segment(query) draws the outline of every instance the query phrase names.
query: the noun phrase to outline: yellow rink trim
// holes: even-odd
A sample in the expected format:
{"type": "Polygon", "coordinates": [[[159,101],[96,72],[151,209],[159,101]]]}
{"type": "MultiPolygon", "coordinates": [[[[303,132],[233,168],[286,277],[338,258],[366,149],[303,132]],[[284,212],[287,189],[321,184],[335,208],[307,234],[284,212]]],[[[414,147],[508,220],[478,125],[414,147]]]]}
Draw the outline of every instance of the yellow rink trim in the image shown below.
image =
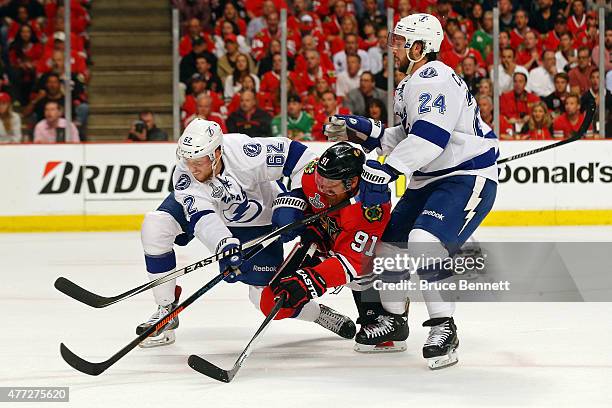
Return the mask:
{"type": "MultiPolygon", "coordinates": [[[[8,216],[0,217],[0,233],[13,232],[59,232],[82,231],[131,231],[140,230],[144,215],[62,215],[60,216],[8,216]]],[[[612,210],[569,210],[563,211],[544,210],[540,211],[494,211],[484,221],[483,226],[560,226],[583,225],[612,225],[612,210]]]]}

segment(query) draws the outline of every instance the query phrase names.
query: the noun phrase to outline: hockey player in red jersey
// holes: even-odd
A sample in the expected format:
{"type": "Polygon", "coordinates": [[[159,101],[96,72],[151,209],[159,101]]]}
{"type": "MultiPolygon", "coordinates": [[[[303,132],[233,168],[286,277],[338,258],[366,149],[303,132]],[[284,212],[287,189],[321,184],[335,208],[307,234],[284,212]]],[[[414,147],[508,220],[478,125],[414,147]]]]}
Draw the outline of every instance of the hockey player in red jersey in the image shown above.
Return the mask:
{"type": "MultiPolygon", "coordinates": [[[[350,205],[321,218],[319,222],[305,230],[294,232],[282,237],[284,241],[290,241],[300,234],[302,255],[294,267],[283,267],[262,294],[260,308],[266,314],[273,308],[275,296],[285,295],[285,306],[275,318],[281,319],[293,316],[312,299],[322,296],[327,289],[345,285],[358,292],[370,285],[375,277],[372,272],[372,259],[375,247],[389,221],[391,206],[390,201],[366,209],[359,203],[350,205]],[[317,250],[314,256],[304,256],[314,243],[317,250]]],[[[273,223],[282,226],[310,214],[322,211],[356,195],[365,155],[363,151],[345,142],[340,142],[327,149],[320,158],[311,162],[305,167],[301,187],[279,196],[275,201],[273,223]]],[[[359,304],[360,320],[364,320],[365,309],[359,304]]],[[[353,325],[352,334],[356,331],[353,325]]]]}

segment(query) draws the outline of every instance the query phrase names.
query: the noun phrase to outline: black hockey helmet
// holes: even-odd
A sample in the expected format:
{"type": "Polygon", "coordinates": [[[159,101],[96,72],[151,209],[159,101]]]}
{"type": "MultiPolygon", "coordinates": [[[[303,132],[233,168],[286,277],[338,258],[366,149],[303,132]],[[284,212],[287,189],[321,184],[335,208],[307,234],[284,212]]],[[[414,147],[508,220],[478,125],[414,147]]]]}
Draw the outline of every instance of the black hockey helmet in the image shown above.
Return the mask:
{"type": "Polygon", "coordinates": [[[346,142],[339,142],[328,148],[320,157],[317,164],[317,173],[323,177],[332,180],[342,180],[347,181],[353,177],[361,175],[363,166],[365,162],[365,153],[359,148],[353,146],[346,142]]]}

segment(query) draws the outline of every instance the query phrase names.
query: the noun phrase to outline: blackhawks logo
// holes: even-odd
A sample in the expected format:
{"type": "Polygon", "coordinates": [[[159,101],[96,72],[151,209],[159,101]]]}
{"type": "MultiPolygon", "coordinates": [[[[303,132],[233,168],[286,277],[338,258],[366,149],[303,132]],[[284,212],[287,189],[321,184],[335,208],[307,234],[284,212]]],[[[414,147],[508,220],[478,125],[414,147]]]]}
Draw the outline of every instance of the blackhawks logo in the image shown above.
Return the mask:
{"type": "Polygon", "coordinates": [[[316,159],[308,163],[304,169],[304,173],[306,174],[310,174],[314,173],[315,170],[317,165],[318,159],[316,159]]]}
{"type": "Polygon", "coordinates": [[[365,219],[370,222],[374,222],[382,220],[383,216],[383,210],[381,206],[380,205],[376,205],[371,207],[363,208],[363,211],[365,219]]]}

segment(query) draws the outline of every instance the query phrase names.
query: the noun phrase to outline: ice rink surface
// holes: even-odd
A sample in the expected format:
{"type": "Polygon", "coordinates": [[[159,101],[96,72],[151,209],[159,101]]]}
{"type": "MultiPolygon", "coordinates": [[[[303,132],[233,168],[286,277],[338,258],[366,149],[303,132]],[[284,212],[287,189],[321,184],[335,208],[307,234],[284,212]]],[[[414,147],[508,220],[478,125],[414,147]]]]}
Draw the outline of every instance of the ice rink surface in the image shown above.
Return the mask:
{"type": "MultiPolygon", "coordinates": [[[[247,300],[247,288],[241,284],[220,284],[182,313],[175,345],[147,350],[137,348],[98,377],[90,377],[69,367],[59,356],[59,343],[64,342],[73,352],[90,361],[104,361],[134,338],[135,327],[155,311],[150,292],[103,309],[92,309],[61,294],[52,287],[56,277],[64,276],[95,292],[108,296],[117,294],[147,281],[138,232],[118,233],[0,234],[0,258],[2,262],[2,282],[0,286],[0,308],[3,318],[0,354],[0,386],[70,386],[70,405],[74,407],[302,407],[458,407],[463,406],[612,407],[612,303],[465,303],[457,305],[456,319],[460,341],[459,365],[438,371],[429,371],[420,353],[427,331],[420,325],[427,318],[424,304],[412,304],[409,321],[411,330],[407,353],[364,355],[353,352],[353,341],[340,339],[313,323],[286,320],[274,322],[232,383],[223,384],[199,374],[187,366],[188,354],[200,354],[229,369],[263,318],[247,300]]],[[[538,240],[612,241],[612,227],[559,227],[555,228],[481,228],[477,234],[479,239],[519,241],[538,240]]],[[[356,311],[349,290],[344,290],[337,296],[327,294],[321,301],[355,318],[356,311]]],[[[213,277],[214,271],[197,271],[179,280],[187,296],[213,277]]],[[[176,251],[179,266],[203,258],[208,253],[197,241],[176,251]]],[[[29,407],[42,405],[24,403],[0,404],[4,406],[29,407]]]]}

